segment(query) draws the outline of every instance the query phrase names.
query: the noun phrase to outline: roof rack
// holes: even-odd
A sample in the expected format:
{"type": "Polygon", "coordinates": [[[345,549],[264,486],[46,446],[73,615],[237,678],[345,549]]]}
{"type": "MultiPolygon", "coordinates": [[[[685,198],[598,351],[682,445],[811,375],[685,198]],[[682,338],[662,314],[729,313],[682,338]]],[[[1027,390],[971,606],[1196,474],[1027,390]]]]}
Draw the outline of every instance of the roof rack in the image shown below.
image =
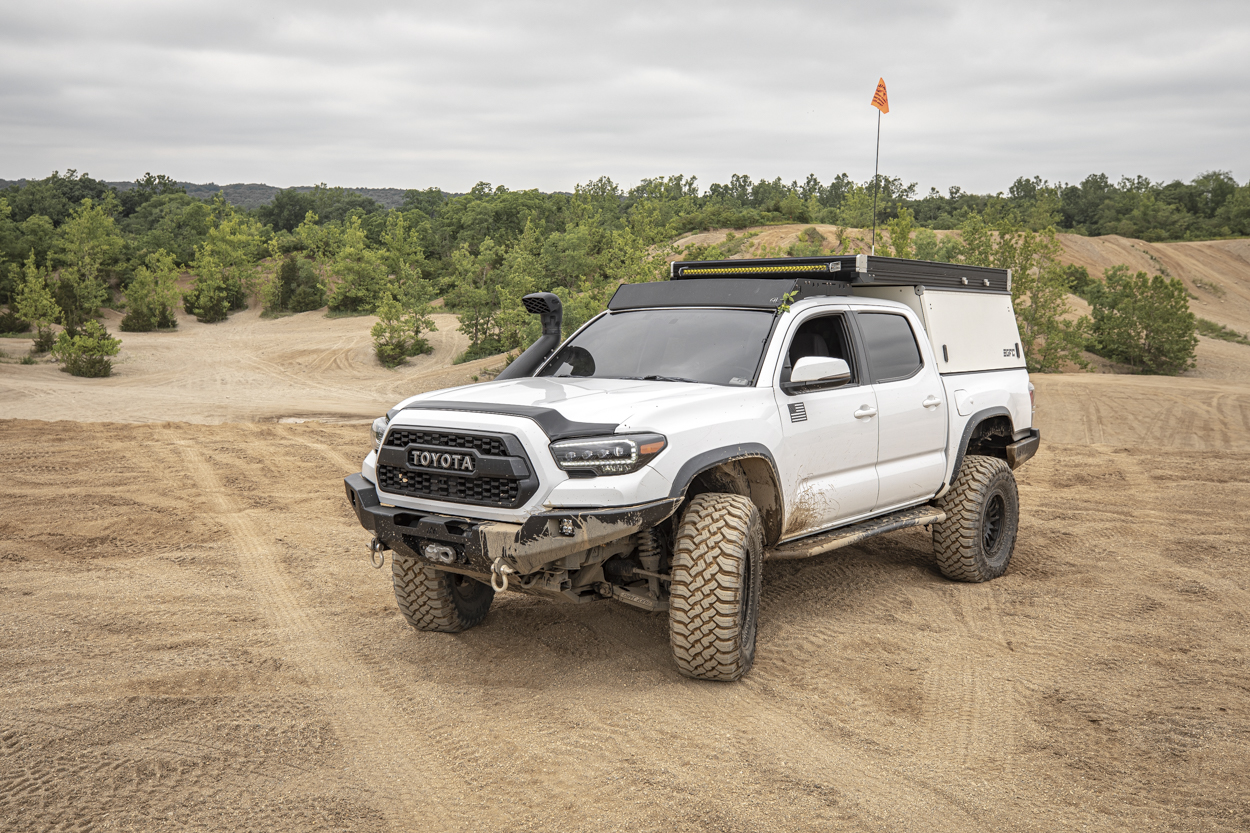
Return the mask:
{"type": "Polygon", "coordinates": [[[620,285],[610,300],[608,308],[613,311],[662,307],[711,307],[774,310],[782,303],[799,301],[809,297],[851,295],[851,286],[845,282],[825,280],[797,279],[790,275],[784,275],[779,279],[767,276],[748,275],[743,278],[726,278],[714,276],[698,280],[662,281],[620,285]]]}
{"type": "Polygon", "coordinates": [[[709,261],[677,261],[670,263],[670,277],[672,281],[702,279],[794,279],[802,277],[815,281],[834,281],[848,285],[919,286],[947,290],[966,290],[996,293],[1009,293],[1011,289],[1011,271],[1007,270],[955,264],[861,255],[744,259],[709,261]]]}

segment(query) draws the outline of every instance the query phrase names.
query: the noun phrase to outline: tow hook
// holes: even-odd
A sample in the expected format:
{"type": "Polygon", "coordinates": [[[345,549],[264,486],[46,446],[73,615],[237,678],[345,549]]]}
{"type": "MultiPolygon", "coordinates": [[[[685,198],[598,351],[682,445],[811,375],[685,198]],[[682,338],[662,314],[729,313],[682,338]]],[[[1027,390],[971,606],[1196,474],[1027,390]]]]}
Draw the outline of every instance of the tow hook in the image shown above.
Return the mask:
{"type": "Polygon", "coordinates": [[[379,569],[383,567],[385,563],[385,552],[391,548],[374,536],[369,545],[369,556],[370,562],[375,569],[379,569]]]}
{"type": "Polygon", "coordinates": [[[517,570],[504,562],[503,557],[499,556],[494,562],[491,569],[491,587],[497,593],[507,591],[509,584],[508,574],[516,574],[517,570]]]}

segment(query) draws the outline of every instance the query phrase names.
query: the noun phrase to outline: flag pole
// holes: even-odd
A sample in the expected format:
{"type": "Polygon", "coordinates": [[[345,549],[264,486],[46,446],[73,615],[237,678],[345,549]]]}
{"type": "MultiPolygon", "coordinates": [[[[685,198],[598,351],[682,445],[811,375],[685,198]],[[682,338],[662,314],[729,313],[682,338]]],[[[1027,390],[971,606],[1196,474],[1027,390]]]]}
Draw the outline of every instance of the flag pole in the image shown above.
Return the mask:
{"type": "Polygon", "coordinates": [[[876,157],[874,167],[874,191],[873,220],[871,254],[875,257],[875,232],[877,221],[877,194],[879,178],[879,155],[881,118],[882,112],[878,108],[878,124],[876,144],[876,157]]]}

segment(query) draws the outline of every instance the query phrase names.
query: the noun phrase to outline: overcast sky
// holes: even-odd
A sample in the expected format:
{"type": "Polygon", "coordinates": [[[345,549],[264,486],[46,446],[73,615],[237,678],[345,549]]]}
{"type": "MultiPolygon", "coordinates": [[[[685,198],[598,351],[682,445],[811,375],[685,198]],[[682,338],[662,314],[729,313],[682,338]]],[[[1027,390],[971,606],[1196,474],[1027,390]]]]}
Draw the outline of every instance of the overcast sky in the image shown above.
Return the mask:
{"type": "Polygon", "coordinates": [[[39,178],[70,167],[105,180],[131,180],[149,170],[189,182],[250,182],[466,190],[478,181],[551,192],[606,174],[627,187],[644,177],[681,173],[697,176],[702,188],[735,174],[791,180],[815,173],[825,182],[841,171],[862,182],[872,174],[877,111],[868,105],[879,77],[886,78],[891,108],[881,125],[881,172],[944,190],[954,184],[978,192],[1005,191],[1019,175],[1074,182],[1093,172],[1187,180],[1210,169],[1230,170],[1240,183],[1250,179],[1250,2],[859,2],[469,2],[63,2],[45,1],[0,6],[0,178],[39,178]]]}

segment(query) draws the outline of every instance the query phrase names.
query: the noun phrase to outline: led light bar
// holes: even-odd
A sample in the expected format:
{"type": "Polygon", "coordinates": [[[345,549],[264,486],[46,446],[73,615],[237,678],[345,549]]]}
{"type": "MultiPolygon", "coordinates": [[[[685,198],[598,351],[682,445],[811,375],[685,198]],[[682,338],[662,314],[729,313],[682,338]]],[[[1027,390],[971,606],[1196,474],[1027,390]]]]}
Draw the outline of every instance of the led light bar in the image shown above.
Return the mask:
{"type": "Polygon", "coordinates": [[[677,267],[680,275],[722,275],[778,273],[813,272],[825,273],[840,270],[840,264],[795,264],[791,265],[771,265],[736,267],[677,267]]]}

